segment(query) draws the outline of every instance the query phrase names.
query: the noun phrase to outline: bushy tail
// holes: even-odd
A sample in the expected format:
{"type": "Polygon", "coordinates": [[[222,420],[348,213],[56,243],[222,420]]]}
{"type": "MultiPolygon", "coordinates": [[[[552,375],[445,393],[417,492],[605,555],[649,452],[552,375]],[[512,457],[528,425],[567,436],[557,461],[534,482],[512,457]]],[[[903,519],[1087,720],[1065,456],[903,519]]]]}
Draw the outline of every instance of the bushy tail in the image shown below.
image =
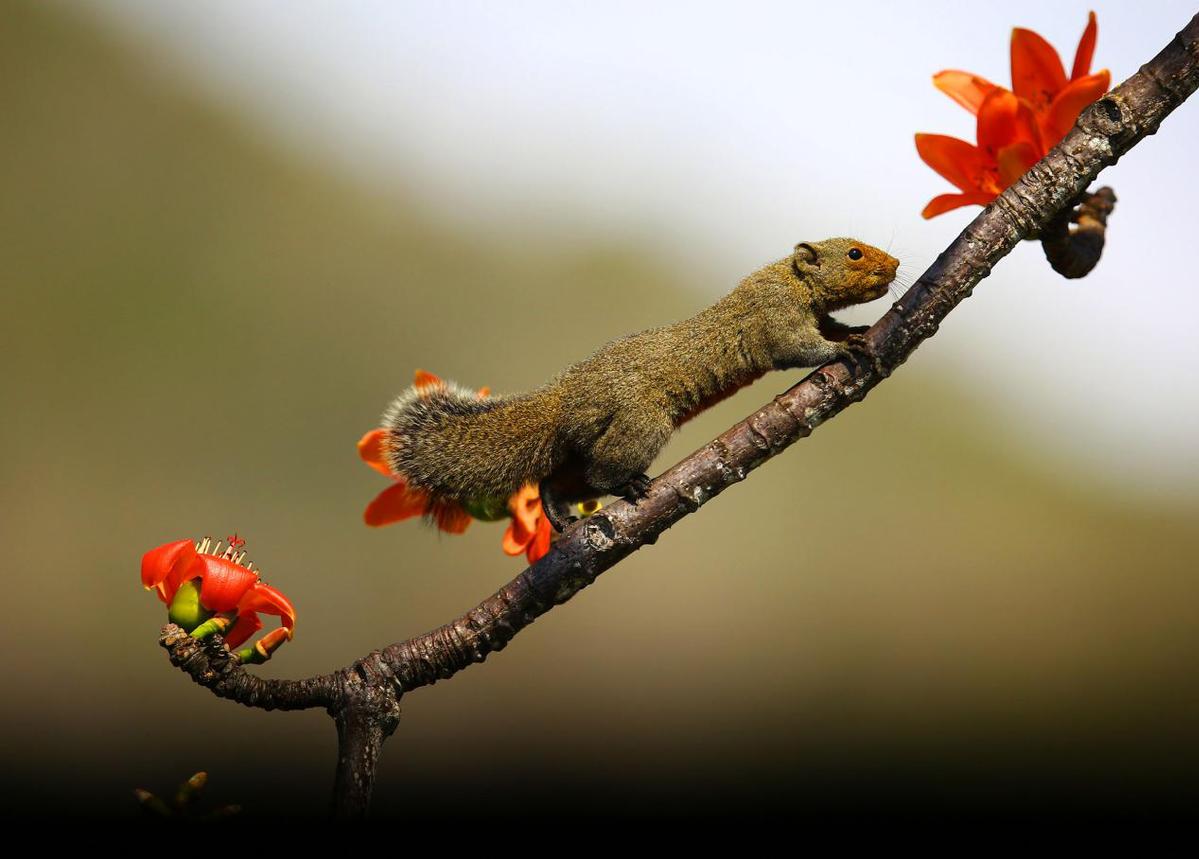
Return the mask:
{"type": "Polygon", "coordinates": [[[523,395],[493,398],[448,382],[436,381],[415,384],[396,399],[384,413],[385,449],[392,472],[403,477],[414,488],[426,490],[437,501],[477,502],[489,499],[505,499],[527,483],[536,483],[556,467],[557,400],[545,389],[523,395]]]}

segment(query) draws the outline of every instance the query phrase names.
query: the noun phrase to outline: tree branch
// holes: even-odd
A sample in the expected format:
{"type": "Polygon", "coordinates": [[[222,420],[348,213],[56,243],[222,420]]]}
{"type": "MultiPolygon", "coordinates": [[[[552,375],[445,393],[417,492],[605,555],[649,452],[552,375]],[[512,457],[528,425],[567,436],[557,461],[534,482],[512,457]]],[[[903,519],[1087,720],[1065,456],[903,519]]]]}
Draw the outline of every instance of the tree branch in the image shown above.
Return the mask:
{"type": "Polygon", "coordinates": [[[1055,230],[1059,241],[1072,209],[1099,173],[1149,134],[1199,86],[1199,14],[1160,53],[1133,76],[1085,110],[1064,140],[980,213],[891,309],[864,334],[862,359],[828,363],[653,481],[646,497],[633,504],[621,500],[570,528],[544,557],[470,612],[431,632],[377,651],[334,673],[297,681],[263,680],[248,673],[231,656],[218,635],[200,643],[170,624],[159,639],[177,666],[219,696],[264,709],[326,708],[337,722],[340,743],[333,812],[341,817],[366,814],[378,751],[399,722],[399,700],[405,692],[442,680],[502,649],[517,633],[551,608],[566,601],[604,572],[776,455],[867,394],[903,362],[1021,239],[1055,230]]]}

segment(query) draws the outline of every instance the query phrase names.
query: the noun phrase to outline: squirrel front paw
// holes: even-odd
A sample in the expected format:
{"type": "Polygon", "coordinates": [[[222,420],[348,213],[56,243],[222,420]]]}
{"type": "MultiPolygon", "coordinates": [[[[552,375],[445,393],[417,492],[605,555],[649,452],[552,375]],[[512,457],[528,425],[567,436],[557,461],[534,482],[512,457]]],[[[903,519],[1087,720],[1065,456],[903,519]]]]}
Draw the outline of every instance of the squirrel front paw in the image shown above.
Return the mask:
{"type": "Polygon", "coordinates": [[[864,357],[869,359],[873,353],[862,332],[856,331],[850,334],[841,342],[839,351],[843,357],[850,358],[854,360],[858,360],[864,357]]]}
{"type": "Polygon", "coordinates": [[[839,352],[842,357],[847,358],[856,364],[869,367],[875,374],[885,377],[890,374],[871,344],[862,333],[853,333],[848,336],[840,344],[839,352]]]}

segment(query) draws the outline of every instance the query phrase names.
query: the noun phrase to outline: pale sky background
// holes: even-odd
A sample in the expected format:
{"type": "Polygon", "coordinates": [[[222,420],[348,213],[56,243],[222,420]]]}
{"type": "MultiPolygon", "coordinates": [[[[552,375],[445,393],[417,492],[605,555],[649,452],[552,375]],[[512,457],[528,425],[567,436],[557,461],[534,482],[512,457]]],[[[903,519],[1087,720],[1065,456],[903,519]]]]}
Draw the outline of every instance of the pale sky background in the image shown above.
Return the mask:
{"type": "MultiPolygon", "coordinates": [[[[416,192],[451,216],[487,232],[499,225],[529,242],[565,244],[628,239],[689,272],[700,304],[731,287],[739,277],[802,240],[848,233],[894,250],[916,276],[979,210],[971,207],[925,222],[918,213],[928,199],[951,188],[916,157],[911,135],[919,130],[973,139],[973,118],[932,87],[929,76],[943,68],[963,68],[1009,85],[1009,32],[1015,24],[1037,30],[1059,49],[1068,70],[1090,7],[1099,13],[1096,64],[1121,82],[1166,44],[1196,10],[1187,3],[840,3],[324,2],[217,0],[195,4],[110,0],[89,5],[99,17],[149,47],[212,97],[257,121],[270,141],[332,164],[379,194],[416,192]]],[[[1199,98],[1167,119],[1161,132],[1100,178],[1120,196],[1106,253],[1097,271],[1083,281],[1065,282],[1050,270],[1037,244],[1018,247],[910,363],[946,371],[974,389],[1013,438],[1084,481],[1133,483],[1152,493],[1199,492],[1199,347],[1191,328],[1199,301],[1194,259],[1199,98]]],[[[854,316],[869,321],[887,309],[881,301],[854,316]]]]}

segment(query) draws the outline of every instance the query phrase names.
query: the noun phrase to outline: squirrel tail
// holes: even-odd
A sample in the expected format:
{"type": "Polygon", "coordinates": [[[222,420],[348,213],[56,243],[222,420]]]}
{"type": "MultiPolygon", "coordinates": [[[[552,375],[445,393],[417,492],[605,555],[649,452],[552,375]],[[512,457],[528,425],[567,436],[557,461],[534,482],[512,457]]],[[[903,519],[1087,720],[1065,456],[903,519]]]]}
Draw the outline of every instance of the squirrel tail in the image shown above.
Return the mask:
{"type": "Polygon", "coordinates": [[[383,415],[383,452],[393,474],[404,480],[413,491],[428,495],[424,512],[444,527],[443,519],[464,508],[503,507],[509,497],[527,483],[535,483],[553,471],[556,465],[556,402],[544,389],[519,396],[490,397],[485,390],[476,392],[426,373],[418,373],[416,383],[393,401],[383,415]]]}

